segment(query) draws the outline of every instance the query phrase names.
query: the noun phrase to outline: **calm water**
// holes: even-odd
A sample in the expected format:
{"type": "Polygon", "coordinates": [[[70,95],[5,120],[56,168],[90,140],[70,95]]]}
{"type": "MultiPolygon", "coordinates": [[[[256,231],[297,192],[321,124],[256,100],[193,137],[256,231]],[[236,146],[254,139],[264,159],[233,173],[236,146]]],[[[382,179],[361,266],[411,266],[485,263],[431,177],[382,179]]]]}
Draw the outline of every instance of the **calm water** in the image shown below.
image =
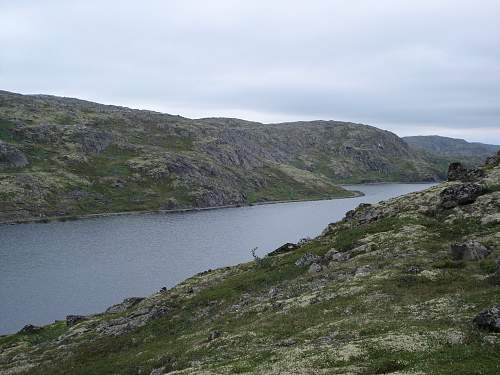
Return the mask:
{"type": "Polygon", "coordinates": [[[341,219],[346,212],[363,202],[374,202],[426,188],[430,184],[383,184],[379,185],[357,185],[349,188],[362,191],[367,195],[359,198],[269,205],[172,214],[132,215],[43,224],[25,224],[0,227],[0,334],[14,332],[27,323],[45,324],[70,314],[85,314],[99,312],[126,297],[149,295],[164,286],[169,287],[198,272],[217,267],[236,264],[251,259],[250,248],[259,247],[258,253],[264,254],[287,242],[295,242],[304,237],[318,235],[329,223],[341,219]]]}

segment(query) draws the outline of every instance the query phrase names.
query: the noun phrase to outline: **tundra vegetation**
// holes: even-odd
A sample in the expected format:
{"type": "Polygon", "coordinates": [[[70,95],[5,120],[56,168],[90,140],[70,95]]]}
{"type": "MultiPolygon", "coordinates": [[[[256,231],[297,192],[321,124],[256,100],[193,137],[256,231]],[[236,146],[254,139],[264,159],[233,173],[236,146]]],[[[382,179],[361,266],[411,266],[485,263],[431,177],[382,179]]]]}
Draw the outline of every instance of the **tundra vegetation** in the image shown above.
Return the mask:
{"type": "Polygon", "coordinates": [[[454,165],[450,180],[425,190],[371,205],[362,205],[346,214],[343,220],[329,225],[320,236],[293,244],[286,244],[264,258],[231,267],[206,271],[188,279],[171,289],[164,288],[147,298],[130,298],[102,313],[89,316],[72,316],[44,327],[27,326],[17,334],[0,337],[0,373],[5,374],[277,374],[500,374],[500,152],[479,169],[471,171],[454,165]]]}

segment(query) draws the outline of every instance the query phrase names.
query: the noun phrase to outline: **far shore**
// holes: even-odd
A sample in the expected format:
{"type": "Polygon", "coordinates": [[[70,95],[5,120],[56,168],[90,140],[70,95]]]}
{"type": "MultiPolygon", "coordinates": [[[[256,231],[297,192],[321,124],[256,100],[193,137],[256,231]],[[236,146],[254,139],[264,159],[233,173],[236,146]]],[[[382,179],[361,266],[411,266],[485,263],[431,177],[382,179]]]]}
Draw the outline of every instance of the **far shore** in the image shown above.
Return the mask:
{"type": "Polygon", "coordinates": [[[305,202],[314,201],[318,201],[338,199],[349,199],[364,196],[363,192],[352,190],[348,190],[356,195],[345,197],[332,197],[289,200],[269,201],[263,201],[252,203],[246,203],[227,205],[203,207],[195,207],[172,209],[144,210],[136,210],[117,212],[111,212],[77,215],[69,215],[45,217],[20,219],[0,221],[0,225],[10,225],[36,223],[46,223],[58,221],[72,221],[103,217],[120,216],[129,215],[152,214],[176,213],[201,211],[233,208],[248,207],[262,205],[305,202]]]}
{"type": "MultiPolygon", "coordinates": [[[[349,197],[336,197],[314,198],[290,200],[266,201],[262,201],[258,202],[216,206],[202,207],[193,207],[173,209],[143,210],[136,210],[117,212],[110,212],[90,214],[56,216],[8,220],[0,221],[0,225],[9,225],[35,223],[46,223],[58,221],[72,221],[95,218],[104,217],[129,215],[150,214],[179,213],[232,208],[249,207],[253,206],[290,203],[330,200],[337,199],[350,199],[366,195],[360,191],[354,190],[348,190],[356,195],[349,197]]],[[[419,182],[376,182],[339,184],[338,186],[345,187],[354,187],[358,185],[374,185],[397,184],[419,184],[440,183],[438,182],[417,181],[419,182]]]]}

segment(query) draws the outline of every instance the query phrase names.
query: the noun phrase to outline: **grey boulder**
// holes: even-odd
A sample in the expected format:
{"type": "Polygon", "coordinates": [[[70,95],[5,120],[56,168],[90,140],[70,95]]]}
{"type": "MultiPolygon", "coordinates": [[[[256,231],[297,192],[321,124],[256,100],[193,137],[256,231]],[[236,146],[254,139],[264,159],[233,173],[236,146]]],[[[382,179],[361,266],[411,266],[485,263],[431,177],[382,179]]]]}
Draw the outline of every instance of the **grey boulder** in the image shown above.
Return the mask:
{"type": "Polygon", "coordinates": [[[483,245],[477,241],[473,240],[471,240],[461,243],[452,244],[450,247],[450,253],[451,257],[455,260],[468,260],[475,261],[483,259],[490,255],[491,251],[483,245]]]}
{"type": "Polygon", "coordinates": [[[486,309],[480,312],[473,320],[473,322],[478,328],[485,329],[492,332],[500,332],[500,305],[499,305],[486,309]]]}
{"type": "Polygon", "coordinates": [[[446,188],[440,193],[440,207],[444,209],[448,209],[453,208],[457,206],[469,204],[474,202],[478,196],[480,196],[484,192],[484,188],[481,185],[473,183],[464,183],[466,184],[457,185],[446,188]]]}

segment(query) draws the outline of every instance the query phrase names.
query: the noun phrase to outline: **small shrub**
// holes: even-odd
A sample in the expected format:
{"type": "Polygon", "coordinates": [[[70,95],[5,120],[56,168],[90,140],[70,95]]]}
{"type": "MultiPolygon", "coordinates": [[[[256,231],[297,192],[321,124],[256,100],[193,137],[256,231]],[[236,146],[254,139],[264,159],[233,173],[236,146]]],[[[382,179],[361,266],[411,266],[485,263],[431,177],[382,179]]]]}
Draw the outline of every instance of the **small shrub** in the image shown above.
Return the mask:
{"type": "Polygon", "coordinates": [[[480,261],[479,266],[480,269],[484,272],[490,274],[494,273],[497,269],[497,267],[496,262],[490,259],[491,260],[484,260],[480,261]]]}
{"type": "Polygon", "coordinates": [[[441,269],[462,269],[466,267],[466,263],[462,261],[453,261],[448,259],[437,262],[434,266],[434,268],[441,269]]]}
{"type": "Polygon", "coordinates": [[[402,288],[407,288],[415,286],[418,286],[430,282],[430,280],[425,278],[420,277],[417,275],[402,275],[396,279],[396,283],[397,287],[402,288]]]}
{"type": "Polygon", "coordinates": [[[396,360],[386,360],[381,363],[376,365],[373,369],[373,373],[376,374],[388,374],[400,371],[405,369],[406,365],[396,360]]]}
{"type": "Polygon", "coordinates": [[[500,286],[500,270],[497,270],[491,277],[489,280],[492,285],[496,286],[500,286]]]}
{"type": "Polygon", "coordinates": [[[256,248],[251,249],[251,254],[258,267],[263,268],[267,268],[271,266],[271,259],[266,256],[263,258],[259,257],[256,253],[258,247],[254,247],[256,248]]]}
{"type": "Polygon", "coordinates": [[[500,184],[496,185],[491,185],[487,187],[486,192],[489,193],[496,192],[500,191],[500,184]]]}

